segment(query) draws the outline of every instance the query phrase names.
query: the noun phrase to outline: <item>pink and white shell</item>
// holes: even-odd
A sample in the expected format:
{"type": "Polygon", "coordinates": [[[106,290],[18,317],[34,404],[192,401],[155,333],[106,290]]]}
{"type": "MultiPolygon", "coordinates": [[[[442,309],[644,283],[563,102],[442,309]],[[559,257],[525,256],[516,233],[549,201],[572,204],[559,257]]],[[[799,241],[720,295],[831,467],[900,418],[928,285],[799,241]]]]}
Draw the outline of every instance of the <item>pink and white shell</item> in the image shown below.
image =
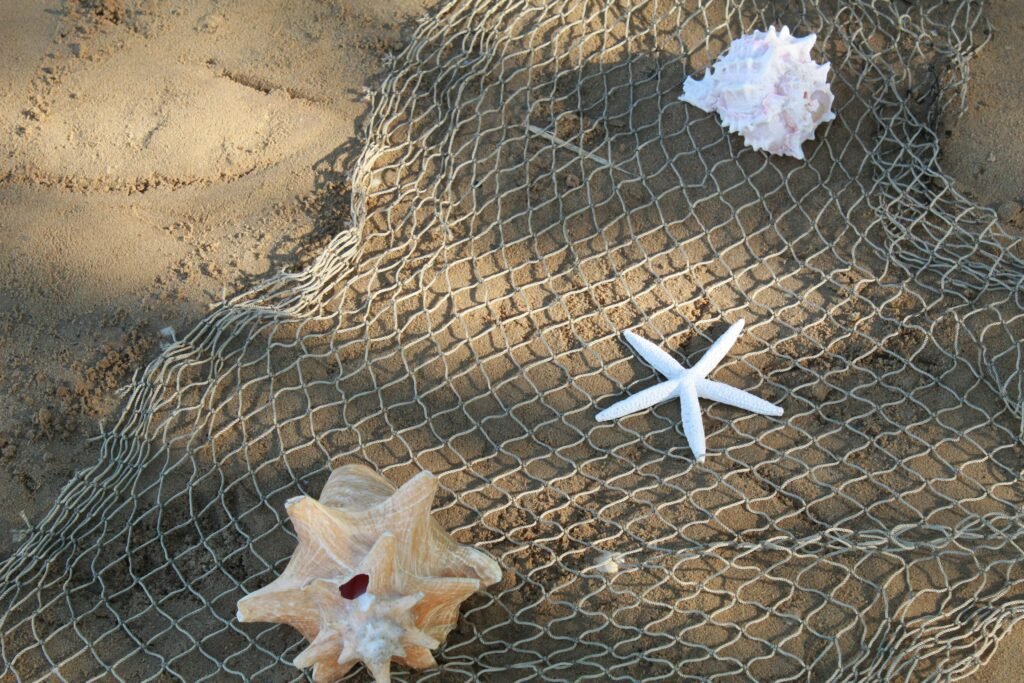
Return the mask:
{"type": "Polygon", "coordinates": [[[739,133],[747,145],[756,150],[803,159],[802,142],[814,139],[814,132],[819,124],[833,120],[836,116],[831,110],[834,99],[827,80],[830,63],[817,64],[811,57],[811,50],[816,40],[816,34],[795,38],[785,25],[778,32],[773,26],[766,31],[756,31],[733,42],[727,51],[710,67],[702,81],[692,76],[684,80],[682,100],[708,112],[717,112],[730,132],[739,133]]]}

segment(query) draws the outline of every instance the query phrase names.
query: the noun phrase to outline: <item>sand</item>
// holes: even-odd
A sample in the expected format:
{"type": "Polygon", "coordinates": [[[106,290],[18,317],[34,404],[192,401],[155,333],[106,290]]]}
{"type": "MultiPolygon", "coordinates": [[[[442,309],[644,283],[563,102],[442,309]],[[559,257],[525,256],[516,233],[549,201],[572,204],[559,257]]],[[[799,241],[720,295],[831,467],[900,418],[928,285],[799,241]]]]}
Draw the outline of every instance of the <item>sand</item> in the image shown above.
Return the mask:
{"type": "Polygon", "coordinates": [[[992,40],[971,63],[971,78],[966,112],[960,122],[949,122],[944,132],[947,137],[943,144],[943,162],[945,167],[959,182],[961,188],[981,203],[1003,208],[1001,217],[1008,219],[1017,218],[1015,205],[1024,199],[1024,108],[1024,78],[1019,77],[1024,63],[1024,46],[1020,43],[1024,32],[1024,4],[1010,0],[992,0],[987,7],[993,30],[992,40]]]}
{"type": "MultiPolygon", "coordinates": [[[[996,208],[1001,219],[1020,234],[1023,227],[1021,209],[1024,198],[1024,80],[1020,76],[1024,69],[1024,4],[1013,0],[992,0],[987,8],[993,31],[992,40],[972,62],[967,107],[962,119],[948,126],[947,138],[943,144],[943,165],[958,182],[961,189],[978,201],[996,208]]],[[[966,680],[972,683],[997,683],[1021,680],[1020,653],[1024,646],[1024,629],[1019,626],[1001,644],[987,665],[966,680]]]]}
{"type": "MultiPolygon", "coordinates": [[[[0,175],[0,275],[0,360],[6,370],[0,377],[0,494],[8,503],[0,508],[0,553],[8,553],[26,519],[36,521],[74,470],[94,461],[98,422],[116,414],[118,390],[174,335],[188,329],[216,301],[281,268],[297,268],[345,224],[347,204],[344,171],[359,143],[354,133],[366,106],[362,94],[382,68],[382,56],[408,38],[408,23],[430,2],[371,0],[344,3],[198,0],[169,7],[144,0],[71,3],[9,0],[9,20],[0,25],[0,124],[3,166],[0,175]]],[[[1010,220],[1018,218],[1024,153],[1020,122],[1024,89],[1007,88],[1024,66],[1018,42],[1024,18],[1013,2],[994,2],[990,10],[997,30],[977,61],[966,116],[951,126],[943,160],[966,190],[1010,220]]],[[[1014,645],[1008,645],[973,680],[1008,680],[1014,645]]]]}
{"type": "Polygon", "coordinates": [[[112,418],[119,400],[115,392],[155,355],[169,336],[186,331],[217,301],[276,271],[299,267],[346,222],[348,209],[344,173],[359,142],[354,133],[383,56],[402,45],[403,27],[429,3],[419,0],[392,0],[333,3],[281,0],[163,3],[140,0],[92,0],[70,3],[10,0],[0,27],[0,200],[0,365],[0,497],[0,553],[7,554],[25,519],[37,521],[73,472],[95,460],[98,423],[112,418]]]}

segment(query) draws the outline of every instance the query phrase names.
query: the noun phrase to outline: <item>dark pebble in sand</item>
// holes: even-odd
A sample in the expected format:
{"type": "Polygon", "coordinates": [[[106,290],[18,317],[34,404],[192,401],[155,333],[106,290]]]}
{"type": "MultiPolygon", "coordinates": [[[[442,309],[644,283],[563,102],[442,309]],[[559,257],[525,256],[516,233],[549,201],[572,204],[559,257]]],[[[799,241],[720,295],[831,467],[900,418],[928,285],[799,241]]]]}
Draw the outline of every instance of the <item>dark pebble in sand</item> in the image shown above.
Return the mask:
{"type": "Polygon", "coordinates": [[[1007,223],[1013,220],[1017,216],[1021,209],[1021,205],[1017,202],[1013,201],[1007,201],[1000,204],[997,208],[997,214],[1000,221],[1004,223],[1007,223]]]}

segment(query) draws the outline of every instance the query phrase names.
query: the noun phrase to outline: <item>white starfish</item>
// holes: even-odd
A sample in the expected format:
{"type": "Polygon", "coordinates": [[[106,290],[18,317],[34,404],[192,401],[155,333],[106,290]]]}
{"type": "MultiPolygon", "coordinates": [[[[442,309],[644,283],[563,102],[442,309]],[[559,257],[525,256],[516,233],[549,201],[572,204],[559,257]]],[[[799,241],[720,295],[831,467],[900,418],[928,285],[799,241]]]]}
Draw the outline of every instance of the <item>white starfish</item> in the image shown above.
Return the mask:
{"type": "Polygon", "coordinates": [[[740,389],[705,378],[718,365],[735,343],[744,325],[744,320],[740,319],[715,341],[702,358],[690,369],[686,369],[668,354],[649,341],[629,331],[624,333],[627,342],[650,366],[669,379],[616,403],[597,414],[597,421],[608,421],[635,413],[676,397],[680,399],[684,433],[697,462],[704,462],[706,454],[706,441],[698,399],[703,398],[723,403],[762,415],[782,416],[783,409],[740,389]]]}

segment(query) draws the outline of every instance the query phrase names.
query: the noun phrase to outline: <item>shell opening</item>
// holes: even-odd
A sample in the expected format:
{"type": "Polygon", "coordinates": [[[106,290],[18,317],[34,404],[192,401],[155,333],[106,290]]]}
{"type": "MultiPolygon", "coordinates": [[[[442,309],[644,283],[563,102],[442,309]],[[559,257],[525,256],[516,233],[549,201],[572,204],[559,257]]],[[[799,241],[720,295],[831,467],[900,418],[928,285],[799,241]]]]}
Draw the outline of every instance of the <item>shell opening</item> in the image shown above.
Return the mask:
{"type": "Polygon", "coordinates": [[[357,574],[339,586],[339,591],[342,598],[348,600],[354,600],[367,592],[369,583],[369,576],[366,574],[357,574]]]}

